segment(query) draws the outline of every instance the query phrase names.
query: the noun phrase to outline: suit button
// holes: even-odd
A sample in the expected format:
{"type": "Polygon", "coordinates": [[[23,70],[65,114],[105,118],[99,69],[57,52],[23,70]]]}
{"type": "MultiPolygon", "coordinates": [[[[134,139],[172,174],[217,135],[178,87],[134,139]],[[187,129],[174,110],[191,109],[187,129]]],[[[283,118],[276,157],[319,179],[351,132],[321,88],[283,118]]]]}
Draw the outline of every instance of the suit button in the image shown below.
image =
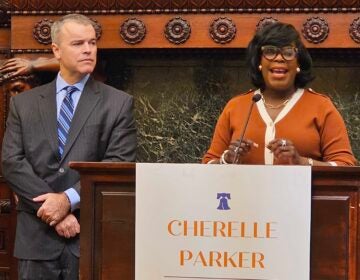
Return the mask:
{"type": "Polygon", "coordinates": [[[64,173],[65,172],[64,168],[60,168],[59,171],[59,173],[64,173]]]}

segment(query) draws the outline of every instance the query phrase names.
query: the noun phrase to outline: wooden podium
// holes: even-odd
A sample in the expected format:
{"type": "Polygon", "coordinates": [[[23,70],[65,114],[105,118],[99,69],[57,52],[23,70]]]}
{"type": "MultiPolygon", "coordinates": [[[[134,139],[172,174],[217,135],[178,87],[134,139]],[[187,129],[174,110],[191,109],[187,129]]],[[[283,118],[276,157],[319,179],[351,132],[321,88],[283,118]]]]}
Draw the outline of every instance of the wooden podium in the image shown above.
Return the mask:
{"type": "MultiPolygon", "coordinates": [[[[80,279],[89,280],[95,279],[114,280],[120,279],[125,280],[135,279],[135,175],[136,169],[134,163],[103,163],[73,162],[69,165],[80,172],[82,185],[81,202],[81,242],[80,279]]],[[[355,280],[360,279],[360,227],[359,223],[360,215],[360,167],[312,167],[312,205],[311,238],[311,280],[355,280]]]]}

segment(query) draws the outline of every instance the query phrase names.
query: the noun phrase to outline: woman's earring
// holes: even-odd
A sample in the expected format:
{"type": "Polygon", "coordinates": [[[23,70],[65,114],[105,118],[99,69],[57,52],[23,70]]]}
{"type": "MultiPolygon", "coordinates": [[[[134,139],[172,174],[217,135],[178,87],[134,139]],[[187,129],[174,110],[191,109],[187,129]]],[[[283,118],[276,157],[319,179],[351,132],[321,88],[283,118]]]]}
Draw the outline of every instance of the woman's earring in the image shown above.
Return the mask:
{"type": "Polygon", "coordinates": [[[298,66],[296,69],[297,74],[298,72],[299,74],[301,70],[298,66]]]}
{"type": "Polygon", "coordinates": [[[258,68],[261,73],[262,70],[262,65],[259,65],[258,68]]]}

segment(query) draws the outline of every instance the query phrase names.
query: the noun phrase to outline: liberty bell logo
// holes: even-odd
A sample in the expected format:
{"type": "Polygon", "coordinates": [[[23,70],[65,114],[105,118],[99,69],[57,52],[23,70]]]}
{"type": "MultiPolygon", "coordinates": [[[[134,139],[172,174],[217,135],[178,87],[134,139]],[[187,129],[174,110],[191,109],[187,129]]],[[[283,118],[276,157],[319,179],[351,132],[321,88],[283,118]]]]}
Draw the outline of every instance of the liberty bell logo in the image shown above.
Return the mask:
{"type": "Polygon", "coordinates": [[[230,208],[227,201],[231,199],[230,194],[231,193],[217,193],[217,198],[219,201],[219,206],[216,208],[219,210],[230,210],[230,208]]]}

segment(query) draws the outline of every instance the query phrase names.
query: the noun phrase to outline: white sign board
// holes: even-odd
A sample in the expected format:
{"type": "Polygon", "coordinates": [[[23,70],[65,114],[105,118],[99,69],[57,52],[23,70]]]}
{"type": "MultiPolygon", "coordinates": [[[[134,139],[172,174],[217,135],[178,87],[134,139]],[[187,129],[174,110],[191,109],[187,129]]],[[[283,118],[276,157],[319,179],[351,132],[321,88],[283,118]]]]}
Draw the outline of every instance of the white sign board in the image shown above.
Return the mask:
{"type": "Polygon", "coordinates": [[[184,279],[189,280],[209,279],[276,280],[309,280],[310,267],[311,167],[297,166],[213,165],[191,164],[161,164],[139,163],[136,168],[136,280],[184,279]]]}

